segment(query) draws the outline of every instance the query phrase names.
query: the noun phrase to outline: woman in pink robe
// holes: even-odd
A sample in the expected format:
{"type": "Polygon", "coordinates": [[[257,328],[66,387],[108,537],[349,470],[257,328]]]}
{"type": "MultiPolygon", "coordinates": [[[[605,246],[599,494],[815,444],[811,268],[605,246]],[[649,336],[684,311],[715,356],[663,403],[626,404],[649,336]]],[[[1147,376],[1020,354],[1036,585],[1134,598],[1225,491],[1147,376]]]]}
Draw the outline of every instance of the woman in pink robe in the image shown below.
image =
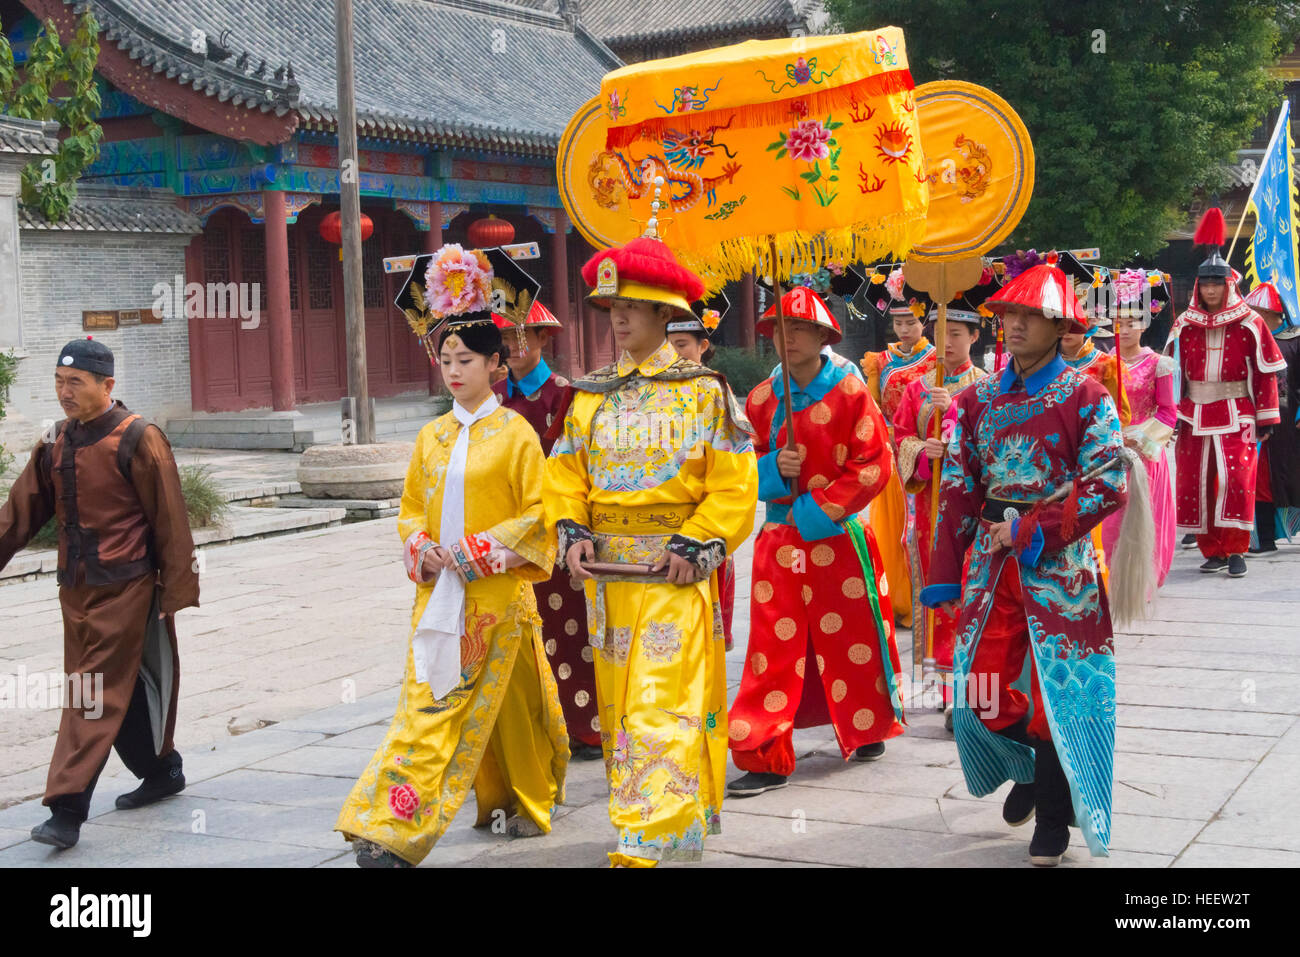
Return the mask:
{"type": "MultiPolygon", "coordinates": [[[[1163,584],[1169,570],[1176,545],[1176,517],[1167,451],[1167,445],[1176,424],[1177,409],[1173,389],[1174,360],[1141,345],[1140,336],[1150,322],[1150,315],[1142,314],[1135,318],[1125,315],[1116,318],[1117,351],[1123,362],[1124,388],[1131,407],[1131,422],[1124,428],[1125,444],[1141,453],[1147,469],[1155,531],[1154,558],[1158,584],[1163,584]]],[[[1103,521],[1103,544],[1106,554],[1113,554],[1124,510],[1118,510],[1103,521]]],[[[1130,311],[1121,305],[1119,312],[1124,313],[1130,311]]]]}

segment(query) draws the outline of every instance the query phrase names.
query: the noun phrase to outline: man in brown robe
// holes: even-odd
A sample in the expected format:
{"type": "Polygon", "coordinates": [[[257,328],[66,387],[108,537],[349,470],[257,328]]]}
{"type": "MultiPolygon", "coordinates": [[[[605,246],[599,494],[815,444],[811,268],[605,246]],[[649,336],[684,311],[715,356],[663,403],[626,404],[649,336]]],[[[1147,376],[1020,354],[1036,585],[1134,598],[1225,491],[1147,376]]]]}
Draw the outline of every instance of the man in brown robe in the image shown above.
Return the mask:
{"type": "Polygon", "coordinates": [[[144,782],[137,790],[117,797],[118,809],[142,807],[183,789],[182,761],[173,744],[179,672],[174,613],[198,604],[198,579],[193,544],[177,468],[165,434],[112,398],[114,362],[110,349],[88,338],[66,344],[56,365],[55,386],[67,418],[42,437],[0,511],[0,569],[55,515],[59,533],[58,583],[64,623],[64,665],[70,686],[102,689],[93,701],[70,693],[65,702],[43,803],[51,808],[52,817],[32,830],[33,840],[61,848],[73,847],[88,813],[95,784],[114,746],[126,767],[144,782]]]}

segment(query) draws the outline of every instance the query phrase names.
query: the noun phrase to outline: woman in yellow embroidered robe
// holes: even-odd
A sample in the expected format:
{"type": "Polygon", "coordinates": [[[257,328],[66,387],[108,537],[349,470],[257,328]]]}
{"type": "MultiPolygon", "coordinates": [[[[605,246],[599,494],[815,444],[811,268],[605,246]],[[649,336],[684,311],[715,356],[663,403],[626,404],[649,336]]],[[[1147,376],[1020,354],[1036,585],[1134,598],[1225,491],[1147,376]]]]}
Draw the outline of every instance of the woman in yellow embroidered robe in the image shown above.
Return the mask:
{"type": "MultiPolygon", "coordinates": [[[[481,534],[520,557],[523,563],[465,584],[465,632],[461,639],[461,681],[450,693],[435,701],[428,684],[418,683],[409,644],[399,704],[387,736],[346,800],[335,828],[349,838],[372,842],[412,864],[418,864],[442,836],[473,785],[478,809],[477,827],[517,814],[548,834],[553,806],[563,801],[563,782],[570,751],[557,688],[544,651],[541,624],[531,583],[548,580],[555,557],[555,533],[545,524],[541,499],[544,460],[536,433],[521,415],[501,407],[471,425],[465,471],[464,529],[467,535],[481,534]]],[[[421,535],[438,540],[445,474],[461,425],[449,411],[420,431],[405,482],[397,528],[409,554],[421,535]]],[[[413,634],[436,582],[419,582],[410,624],[413,634]]],[[[408,573],[418,582],[418,567],[408,560],[408,573]]]]}
{"type": "Polygon", "coordinates": [[[619,833],[618,851],[609,855],[613,865],[646,866],[661,860],[699,860],[705,834],[719,832],[727,755],[726,679],[717,569],[751,532],[757,497],[757,470],[747,426],[724,381],[696,362],[679,358],[667,340],[638,367],[625,351],[619,362],[576,382],[561,436],[548,459],[544,495],[548,525],[560,527],[560,557],[577,537],[592,537],[596,562],[655,563],[673,543],[689,540],[703,545],[713,574],[688,586],[666,583],[661,572],[652,578],[587,581],[589,640],[595,651],[598,714],[610,793],[609,818],[619,833]]]}

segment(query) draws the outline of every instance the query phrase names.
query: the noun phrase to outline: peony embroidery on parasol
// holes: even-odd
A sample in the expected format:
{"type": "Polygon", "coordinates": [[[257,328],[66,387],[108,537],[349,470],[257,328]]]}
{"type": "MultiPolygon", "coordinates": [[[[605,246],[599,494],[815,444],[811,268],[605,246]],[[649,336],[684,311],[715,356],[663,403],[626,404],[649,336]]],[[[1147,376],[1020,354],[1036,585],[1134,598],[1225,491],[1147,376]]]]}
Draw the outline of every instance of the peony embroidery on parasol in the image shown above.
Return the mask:
{"type": "Polygon", "coordinates": [[[901,30],[889,27],[855,34],[755,41],[627,66],[605,75],[600,94],[578,111],[561,139],[556,171],[563,201],[577,229],[597,247],[623,243],[641,233],[656,179],[664,180],[658,227],[683,264],[702,274],[712,289],[751,270],[783,279],[833,262],[871,261],[887,255],[903,255],[924,233],[930,186],[921,150],[920,132],[901,30]]]}

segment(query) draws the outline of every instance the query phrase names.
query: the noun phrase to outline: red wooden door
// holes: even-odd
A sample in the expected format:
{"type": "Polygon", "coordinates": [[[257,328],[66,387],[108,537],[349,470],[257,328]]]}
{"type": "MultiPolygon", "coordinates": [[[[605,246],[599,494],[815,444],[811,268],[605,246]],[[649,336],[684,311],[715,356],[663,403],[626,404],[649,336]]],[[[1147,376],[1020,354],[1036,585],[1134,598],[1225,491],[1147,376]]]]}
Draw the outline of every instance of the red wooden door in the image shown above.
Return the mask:
{"type": "Polygon", "coordinates": [[[346,357],[341,318],[341,272],[338,261],[338,247],[325,241],[318,233],[318,216],[302,224],[298,234],[299,271],[302,278],[299,292],[302,316],[304,388],[298,400],[303,403],[332,401],[346,393],[346,357]]]}
{"type": "Polygon", "coordinates": [[[186,283],[198,282],[204,284],[200,313],[190,320],[191,367],[197,387],[192,394],[195,408],[207,411],[234,411],[271,404],[269,348],[266,308],[264,236],[260,224],[252,224],[242,212],[226,209],[211,215],[197,244],[186,283]],[[258,284],[259,298],[252,299],[252,283],[258,284]],[[256,316],[242,314],[256,306],[256,316]]]}

